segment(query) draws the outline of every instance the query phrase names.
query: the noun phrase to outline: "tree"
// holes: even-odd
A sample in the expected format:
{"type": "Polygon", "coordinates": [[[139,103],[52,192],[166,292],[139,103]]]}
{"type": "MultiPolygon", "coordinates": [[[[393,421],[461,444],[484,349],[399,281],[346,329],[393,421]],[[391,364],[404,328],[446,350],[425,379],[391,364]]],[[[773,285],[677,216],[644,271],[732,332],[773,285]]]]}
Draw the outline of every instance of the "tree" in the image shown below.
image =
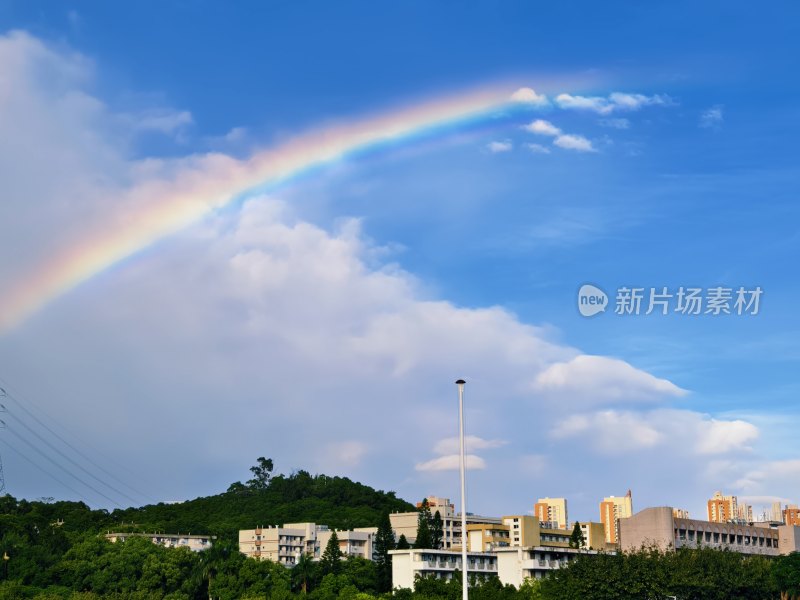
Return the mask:
{"type": "Polygon", "coordinates": [[[434,514],[431,523],[431,531],[432,549],[440,549],[443,547],[444,535],[444,525],[439,511],[437,510],[434,514]]]}
{"type": "Polygon", "coordinates": [[[295,583],[299,585],[303,594],[306,594],[308,590],[308,583],[313,577],[315,565],[311,558],[308,554],[304,553],[299,557],[297,562],[292,569],[292,578],[294,579],[295,583]]]}
{"type": "Polygon", "coordinates": [[[418,524],[414,548],[425,549],[429,549],[433,548],[433,542],[431,534],[431,522],[432,520],[427,499],[424,499],[421,504],[418,515],[418,524]]]}
{"type": "Polygon", "coordinates": [[[264,490],[268,488],[272,472],[274,467],[272,459],[268,459],[264,457],[257,458],[258,464],[250,468],[250,470],[253,474],[253,479],[248,480],[247,484],[250,488],[258,490],[264,490]]]}
{"type": "Polygon", "coordinates": [[[380,593],[389,592],[392,588],[392,571],[391,558],[389,551],[395,549],[395,542],[388,511],[384,512],[379,522],[375,538],[374,550],[377,573],[377,591],[380,593]]]}
{"type": "Polygon", "coordinates": [[[338,575],[342,569],[342,562],[343,554],[339,546],[339,542],[337,534],[333,531],[329,539],[320,561],[320,571],[323,577],[329,574],[338,575]]]}
{"type": "Polygon", "coordinates": [[[579,522],[576,521],[572,532],[570,536],[569,545],[570,548],[584,548],[586,544],[586,541],[580,526],[579,522]]]}
{"type": "Polygon", "coordinates": [[[800,552],[792,552],[792,553],[776,558],[772,573],[773,579],[781,595],[781,600],[788,600],[800,597],[800,552]]]}
{"type": "Polygon", "coordinates": [[[398,540],[396,547],[397,550],[406,550],[411,548],[411,546],[404,534],[401,534],[398,540]]]}

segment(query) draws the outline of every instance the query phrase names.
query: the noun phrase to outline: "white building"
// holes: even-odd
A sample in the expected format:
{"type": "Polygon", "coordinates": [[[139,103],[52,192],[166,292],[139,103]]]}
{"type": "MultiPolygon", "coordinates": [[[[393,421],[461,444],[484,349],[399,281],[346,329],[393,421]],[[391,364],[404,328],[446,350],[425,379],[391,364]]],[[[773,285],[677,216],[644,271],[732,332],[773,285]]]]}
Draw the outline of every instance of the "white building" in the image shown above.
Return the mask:
{"type": "MultiPolygon", "coordinates": [[[[445,550],[433,550],[412,549],[408,550],[394,550],[389,552],[392,557],[392,585],[393,589],[406,588],[413,589],[416,577],[433,577],[441,579],[450,580],[456,571],[461,571],[462,559],[461,553],[445,550]]],[[[493,553],[476,553],[468,553],[468,571],[470,575],[474,574],[484,578],[497,575],[497,556],[493,553]]]]}
{"type": "Polygon", "coordinates": [[[597,551],[591,551],[568,548],[539,546],[535,547],[520,547],[498,548],[494,550],[497,560],[498,576],[503,584],[509,584],[519,587],[527,578],[540,579],[552,571],[566,566],[580,554],[597,554],[597,551]]]}
{"type": "Polygon", "coordinates": [[[170,548],[186,547],[193,551],[197,552],[207,550],[212,546],[212,542],[215,537],[206,535],[176,534],[167,534],[155,533],[151,534],[143,533],[108,533],[104,537],[112,542],[123,541],[131,537],[142,537],[148,539],[155,544],[170,548]]]}
{"type": "MultiPolygon", "coordinates": [[[[567,548],[539,546],[535,547],[508,547],[496,548],[490,552],[468,552],[468,574],[471,578],[473,574],[486,578],[496,575],[503,584],[510,584],[518,587],[528,578],[539,579],[554,570],[564,567],[579,554],[597,554],[597,552],[567,548]]],[[[392,558],[392,585],[394,589],[403,588],[413,589],[416,577],[434,577],[448,580],[452,578],[456,570],[461,571],[461,554],[455,551],[411,549],[390,551],[392,558]]]]}

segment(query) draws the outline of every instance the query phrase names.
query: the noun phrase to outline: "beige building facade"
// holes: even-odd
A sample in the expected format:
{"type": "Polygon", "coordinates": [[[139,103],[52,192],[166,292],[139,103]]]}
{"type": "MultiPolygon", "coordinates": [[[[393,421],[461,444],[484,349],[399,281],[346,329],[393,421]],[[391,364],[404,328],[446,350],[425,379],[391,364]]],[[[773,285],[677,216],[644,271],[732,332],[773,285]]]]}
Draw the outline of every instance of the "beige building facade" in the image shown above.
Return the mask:
{"type": "MultiPolygon", "coordinates": [[[[449,499],[431,496],[427,498],[432,515],[438,510],[443,522],[443,549],[460,548],[461,544],[461,516],[455,512],[454,506],[449,499]]],[[[410,544],[415,543],[419,514],[416,510],[411,512],[395,513],[390,514],[390,523],[395,536],[395,540],[399,540],[400,536],[404,535],[410,544]]],[[[501,525],[501,519],[476,515],[466,514],[467,526],[484,524],[489,525],[501,525]]]]}
{"type": "Polygon", "coordinates": [[[619,544],[619,526],[620,520],[630,517],[633,513],[632,500],[632,493],[628,489],[627,495],[620,497],[612,496],[604,498],[600,505],[600,520],[603,525],[607,544],[619,544]]]}
{"type": "MultiPolygon", "coordinates": [[[[450,550],[410,549],[412,550],[394,550],[389,552],[392,558],[392,589],[408,588],[413,589],[416,577],[431,577],[447,580],[452,579],[456,571],[462,571],[462,558],[461,553],[450,550]]],[[[493,553],[470,553],[466,554],[468,562],[467,567],[469,575],[475,574],[481,578],[497,576],[497,556],[493,553]]]]}
{"type": "MultiPolygon", "coordinates": [[[[303,554],[319,560],[334,531],[325,526],[312,523],[289,523],[279,527],[265,527],[239,531],[239,551],[249,557],[261,560],[268,560],[292,567],[303,554]]],[[[354,530],[336,531],[340,550],[346,556],[359,556],[372,561],[373,557],[376,528],[363,528],[354,530]]]]}
{"type": "Polygon", "coordinates": [[[728,550],[745,554],[757,554],[774,556],[800,550],[800,528],[786,525],[773,527],[766,523],[747,525],[733,522],[721,523],[699,520],[675,518],[671,507],[656,507],[646,509],[620,522],[620,548],[625,551],[637,550],[643,546],[655,545],[664,550],[676,549],[683,547],[709,547],[728,550]]]}
{"type": "Polygon", "coordinates": [[[539,498],[534,505],[534,516],[538,518],[539,522],[543,524],[548,524],[554,528],[566,529],[569,524],[567,505],[567,498],[548,498],[539,498]]]}

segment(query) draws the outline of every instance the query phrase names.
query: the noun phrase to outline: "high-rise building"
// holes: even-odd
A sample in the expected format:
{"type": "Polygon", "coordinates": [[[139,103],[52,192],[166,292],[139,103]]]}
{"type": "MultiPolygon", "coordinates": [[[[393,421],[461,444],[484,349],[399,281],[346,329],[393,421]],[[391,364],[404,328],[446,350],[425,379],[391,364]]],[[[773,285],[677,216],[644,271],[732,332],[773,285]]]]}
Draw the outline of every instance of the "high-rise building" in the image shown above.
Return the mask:
{"type": "Polygon", "coordinates": [[[789,525],[800,526],[800,508],[796,505],[787,505],[786,509],[783,512],[783,521],[785,525],[789,525]]]}
{"type": "Polygon", "coordinates": [[[691,518],[688,510],[676,508],[673,508],[673,517],[678,518],[687,519],[691,518]]]}
{"type": "Polygon", "coordinates": [[[543,525],[555,528],[566,529],[569,524],[567,508],[567,500],[564,498],[540,498],[534,506],[534,514],[543,525]]]}
{"type": "Polygon", "coordinates": [[[752,506],[747,504],[739,504],[737,497],[732,495],[726,496],[717,490],[712,498],[708,500],[707,506],[708,514],[708,520],[711,522],[724,523],[734,521],[742,523],[749,523],[754,521],[752,506]]]}
{"type": "Polygon", "coordinates": [[[631,517],[633,513],[632,504],[632,494],[629,489],[627,493],[624,497],[618,497],[612,496],[604,498],[600,505],[600,519],[605,529],[605,534],[606,542],[612,544],[617,544],[619,541],[619,520],[625,518],[631,517]]]}
{"type": "Polygon", "coordinates": [[[716,491],[713,497],[707,501],[708,521],[719,523],[725,523],[737,519],[739,514],[738,507],[738,500],[736,496],[724,496],[721,491],[716,491]]]}

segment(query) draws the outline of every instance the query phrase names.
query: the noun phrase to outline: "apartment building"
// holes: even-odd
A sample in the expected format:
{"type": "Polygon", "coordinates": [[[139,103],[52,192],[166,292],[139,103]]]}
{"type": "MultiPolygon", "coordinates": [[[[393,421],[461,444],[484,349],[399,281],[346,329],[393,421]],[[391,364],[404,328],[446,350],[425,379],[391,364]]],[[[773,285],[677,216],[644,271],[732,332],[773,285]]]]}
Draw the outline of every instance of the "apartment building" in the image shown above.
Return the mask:
{"type": "Polygon", "coordinates": [[[555,528],[566,529],[569,523],[567,507],[567,500],[564,498],[540,498],[534,505],[534,516],[537,517],[542,524],[547,524],[555,528]]]}
{"type": "Polygon", "coordinates": [[[675,518],[672,507],[655,507],[646,509],[620,522],[620,548],[625,551],[633,551],[645,546],[654,544],[664,550],[686,547],[694,548],[699,546],[724,549],[745,554],[757,554],[774,556],[800,550],[800,527],[785,525],[775,527],[766,522],[749,525],[733,522],[722,523],[690,519],[675,518]]]}
{"type": "Polygon", "coordinates": [[[723,523],[737,521],[741,523],[750,523],[754,521],[752,506],[747,504],[740,504],[737,497],[732,495],[723,495],[721,491],[717,491],[707,504],[708,520],[712,522],[723,523]]]}
{"type": "Polygon", "coordinates": [[[167,534],[155,533],[151,534],[143,533],[114,533],[110,532],[104,537],[112,542],[123,541],[132,537],[142,537],[148,539],[153,543],[159,545],[169,548],[176,548],[185,547],[195,552],[199,552],[211,548],[213,542],[214,536],[203,535],[179,534],[167,534]]]}
{"type": "Polygon", "coordinates": [[[782,519],[783,523],[787,525],[791,525],[800,526],[800,508],[796,505],[788,505],[782,512],[782,519]]]}
{"type": "MultiPolygon", "coordinates": [[[[432,496],[427,498],[428,504],[432,514],[438,510],[443,522],[443,549],[449,549],[461,546],[461,516],[455,512],[454,506],[449,499],[432,496]]],[[[390,514],[390,521],[396,540],[403,534],[411,544],[415,543],[419,514],[416,510],[411,512],[395,513],[390,514]]],[[[498,518],[480,516],[467,513],[466,520],[468,526],[477,524],[500,525],[502,520],[498,518]]]]}
{"type": "Polygon", "coordinates": [[[605,528],[604,524],[600,522],[579,522],[579,526],[584,539],[584,548],[591,550],[611,550],[615,547],[613,544],[609,545],[606,541],[605,528]]]}
{"type": "Polygon", "coordinates": [[[629,517],[633,514],[632,505],[632,495],[629,489],[627,495],[620,497],[612,496],[604,498],[600,505],[600,520],[604,527],[606,543],[611,544],[617,544],[619,541],[619,527],[620,519],[624,519],[629,517]]]}
{"type": "MultiPolygon", "coordinates": [[[[540,579],[555,570],[564,567],[579,554],[596,554],[596,552],[567,548],[560,548],[543,546],[535,547],[509,547],[496,548],[490,552],[468,552],[467,572],[471,579],[474,574],[482,579],[497,576],[504,585],[509,584],[519,587],[526,578],[540,579]]],[[[412,549],[390,551],[392,558],[392,585],[394,589],[403,588],[413,588],[416,577],[434,577],[448,580],[452,578],[456,571],[461,571],[461,553],[451,550],[432,550],[412,549]]]]}
{"type": "Polygon", "coordinates": [[[540,524],[539,519],[534,516],[526,515],[513,515],[502,517],[501,522],[509,528],[509,545],[513,547],[528,546],[534,546],[538,544],[540,540],[540,524]]]}
{"type": "MultiPolygon", "coordinates": [[[[392,585],[393,589],[406,588],[413,589],[416,577],[431,577],[448,580],[452,579],[456,571],[462,571],[462,553],[448,550],[411,549],[409,550],[395,550],[388,552],[392,557],[392,585]]],[[[474,574],[481,578],[497,576],[497,557],[494,553],[470,552],[466,555],[468,561],[467,568],[470,575],[474,574]]]]}
{"type": "MultiPolygon", "coordinates": [[[[240,552],[250,557],[262,560],[269,560],[288,566],[294,565],[301,555],[305,554],[315,559],[321,558],[333,532],[328,526],[311,523],[290,523],[282,526],[259,528],[239,531],[239,542],[240,552]]],[[[361,528],[347,531],[336,531],[340,549],[345,556],[360,556],[372,561],[374,550],[374,539],[378,528],[361,528]]]]}
{"type": "Polygon", "coordinates": [[[519,587],[527,578],[540,579],[549,574],[554,570],[565,567],[580,554],[597,554],[597,552],[568,548],[559,548],[540,546],[536,547],[498,548],[494,553],[497,557],[497,572],[501,582],[519,587]]]}

